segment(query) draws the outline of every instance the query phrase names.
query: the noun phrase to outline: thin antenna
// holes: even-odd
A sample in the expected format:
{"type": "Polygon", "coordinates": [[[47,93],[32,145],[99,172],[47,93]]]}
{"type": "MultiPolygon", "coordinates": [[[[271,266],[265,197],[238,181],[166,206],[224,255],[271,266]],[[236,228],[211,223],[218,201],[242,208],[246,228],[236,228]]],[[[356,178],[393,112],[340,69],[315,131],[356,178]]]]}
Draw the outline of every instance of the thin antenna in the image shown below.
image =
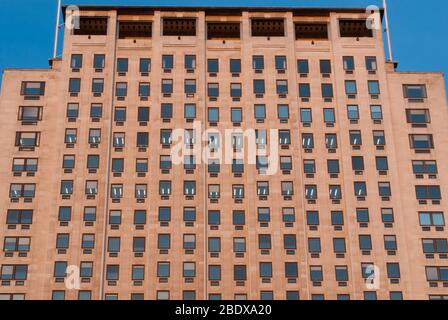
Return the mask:
{"type": "Polygon", "coordinates": [[[387,37],[388,44],[389,58],[390,61],[393,61],[393,56],[391,44],[391,40],[389,28],[388,14],[387,9],[387,4],[386,0],[383,0],[384,13],[385,17],[385,22],[386,26],[385,30],[387,37]]]}
{"type": "Polygon", "coordinates": [[[61,0],[58,0],[57,15],[56,19],[55,34],[54,45],[54,49],[53,58],[56,58],[57,56],[58,37],[59,35],[59,28],[61,9],[61,0]]]}

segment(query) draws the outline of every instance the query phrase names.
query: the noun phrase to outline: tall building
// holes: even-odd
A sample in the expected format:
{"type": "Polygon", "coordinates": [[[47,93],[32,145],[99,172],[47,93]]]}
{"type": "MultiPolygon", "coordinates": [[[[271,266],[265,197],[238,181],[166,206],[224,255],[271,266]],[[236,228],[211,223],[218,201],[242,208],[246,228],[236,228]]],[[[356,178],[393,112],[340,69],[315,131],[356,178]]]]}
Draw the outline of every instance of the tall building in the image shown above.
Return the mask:
{"type": "Polygon", "coordinates": [[[4,69],[0,106],[1,148],[0,155],[0,239],[3,243],[0,277],[0,299],[448,299],[448,248],[445,221],[448,174],[448,111],[442,73],[396,72],[396,63],[385,59],[382,31],[375,29],[364,9],[136,7],[83,6],[78,9],[64,6],[65,19],[74,23],[66,26],[62,58],[52,59],[50,69],[4,69]]]}

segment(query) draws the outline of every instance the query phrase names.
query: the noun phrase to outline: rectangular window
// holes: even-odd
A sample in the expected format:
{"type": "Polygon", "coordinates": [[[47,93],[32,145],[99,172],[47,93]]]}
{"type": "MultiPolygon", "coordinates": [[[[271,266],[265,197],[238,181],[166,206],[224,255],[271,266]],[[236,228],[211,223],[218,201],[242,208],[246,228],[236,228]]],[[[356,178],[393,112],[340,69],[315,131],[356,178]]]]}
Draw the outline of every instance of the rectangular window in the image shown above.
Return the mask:
{"type": "Polygon", "coordinates": [[[184,189],[184,195],[195,195],[196,193],[196,181],[184,181],[184,186],[183,191],[184,189]]]}
{"type": "Polygon", "coordinates": [[[184,90],[186,94],[192,94],[196,93],[196,80],[194,79],[186,79],[184,85],[184,90]]]}
{"type": "Polygon", "coordinates": [[[344,224],[344,219],[343,212],[341,211],[332,211],[331,214],[331,224],[334,226],[343,226],[344,224]]]}
{"type": "Polygon", "coordinates": [[[288,93],[288,85],[287,80],[277,80],[276,83],[276,93],[280,95],[284,95],[288,93]]]}
{"type": "Polygon", "coordinates": [[[235,265],[234,268],[234,280],[237,281],[243,281],[247,280],[247,275],[246,266],[244,265],[235,265]]]}
{"type": "Polygon", "coordinates": [[[184,107],[184,115],[185,119],[195,119],[196,117],[196,104],[185,104],[184,107]]]}
{"type": "Polygon", "coordinates": [[[357,208],[356,211],[356,218],[358,223],[367,223],[370,221],[369,218],[369,210],[366,208],[357,208]]]}
{"type": "Polygon", "coordinates": [[[233,73],[240,73],[241,71],[241,60],[239,59],[230,59],[230,72],[233,73]]]}
{"type": "Polygon", "coordinates": [[[302,136],[302,147],[305,149],[313,149],[314,147],[314,135],[311,133],[303,133],[302,136]]]}
{"type": "Polygon", "coordinates": [[[322,267],[320,266],[310,266],[310,277],[311,281],[315,282],[319,282],[323,281],[323,274],[322,267]]]}
{"type": "Polygon", "coordinates": [[[272,263],[270,262],[260,262],[259,265],[259,274],[260,278],[271,278],[272,276],[272,263]]]}
{"type": "Polygon", "coordinates": [[[36,185],[34,184],[11,184],[10,187],[10,197],[11,199],[22,198],[34,198],[35,194],[36,185]]]}
{"type": "Polygon", "coordinates": [[[427,98],[427,93],[426,86],[424,85],[418,85],[404,84],[403,87],[404,98],[411,99],[422,99],[427,98]]]}
{"type": "Polygon", "coordinates": [[[117,82],[116,85],[116,97],[126,97],[127,95],[127,83],[125,82],[117,82]]]}
{"type": "Polygon", "coordinates": [[[118,58],[117,61],[117,72],[120,73],[127,73],[128,71],[128,59],[126,58],[118,58]]]}
{"type": "Polygon", "coordinates": [[[269,195],[269,184],[268,182],[258,181],[257,184],[257,195],[269,195]]]}
{"type": "Polygon", "coordinates": [[[349,132],[350,145],[351,144],[353,146],[361,146],[362,144],[362,136],[360,131],[355,131],[353,130],[349,132]]]}
{"type": "Polygon", "coordinates": [[[242,108],[231,108],[231,121],[234,123],[241,123],[242,121],[242,108]]]}
{"type": "Polygon", "coordinates": [[[322,93],[322,97],[325,98],[333,98],[333,88],[332,84],[322,84],[321,87],[322,93]]]}
{"type": "Polygon", "coordinates": [[[89,221],[91,222],[96,221],[96,207],[85,207],[84,210],[83,217],[83,221],[89,221]]]}
{"type": "Polygon", "coordinates": [[[409,137],[410,145],[411,149],[432,149],[434,148],[433,137],[431,134],[412,134],[414,135],[409,135],[409,137]]]}
{"type": "Polygon", "coordinates": [[[242,95],[242,87],[241,83],[231,83],[230,86],[230,94],[232,98],[240,98],[242,95]]]}
{"type": "Polygon", "coordinates": [[[331,74],[331,61],[329,60],[320,60],[320,73],[323,74],[331,74]]]}
{"type": "Polygon", "coordinates": [[[58,221],[63,222],[67,222],[71,220],[71,207],[59,207],[58,216],[58,221]]]}
{"type": "Polygon", "coordinates": [[[45,95],[45,82],[44,82],[23,81],[21,87],[21,95],[30,96],[41,96],[45,95]]]}
{"type": "Polygon", "coordinates": [[[35,147],[39,146],[40,138],[40,132],[16,132],[15,146],[20,147],[35,147]]]}
{"type": "Polygon", "coordinates": [[[114,110],[114,121],[118,122],[122,122],[126,121],[126,108],[124,107],[115,107],[114,110]]]}
{"type": "Polygon", "coordinates": [[[353,71],[355,70],[355,66],[354,57],[352,56],[344,56],[343,59],[343,66],[345,71],[353,71]]]}
{"type": "Polygon", "coordinates": [[[447,282],[448,280],[448,267],[428,267],[427,265],[426,269],[426,273],[427,281],[436,282],[440,281],[447,282]]]}
{"type": "Polygon", "coordinates": [[[283,222],[291,223],[295,221],[295,213],[294,208],[282,208],[282,218],[283,222]]]}
{"type": "Polygon", "coordinates": [[[89,144],[97,144],[101,142],[101,129],[89,129],[89,140],[88,138],[89,144]]]}
{"type": "MultiPolygon", "coordinates": [[[[89,154],[88,156],[87,154],[87,169],[98,169],[100,165],[100,156],[98,155],[89,154]]],[[[74,166],[74,158],[73,161],[69,157],[68,161],[69,161],[69,164],[73,164],[74,166]]],[[[70,157],[72,156],[68,156],[70,157]]]]}
{"type": "Polygon", "coordinates": [[[297,60],[297,69],[299,74],[308,74],[309,72],[309,64],[308,60],[297,60]]]}
{"type": "Polygon", "coordinates": [[[183,220],[186,222],[192,222],[196,221],[196,208],[194,207],[185,207],[183,210],[183,220]]]}
{"type": "Polygon", "coordinates": [[[221,279],[221,266],[219,265],[209,265],[208,270],[208,276],[210,281],[220,281],[221,279]]]}
{"type": "Polygon", "coordinates": [[[264,80],[260,79],[256,79],[254,80],[253,81],[253,88],[254,94],[264,94],[265,92],[265,84],[264,80]]]}
{"type": "Polygon", "coordinates": [[[310,108],[301,108],[300,111],[300,119],[302,123],[311,123],[312,121],[312,109],[310,108]]]}
{"type": "Polygon", "coordinates": [[[339,160],[327,160],[327,170],[329,174],[338,174],[340,173],[339,160]]]}
{"type": "Polygon", "coordinates": [[[376,157],[375,159],[376,165],[376,169],[379,171],[388,171],[388,158],[386,157],[376,157]]]}
{"type": "Polygon", "coordinates": [[[113,133],[113,146],[116,148],[121,148],[125,146],[125,133],[113,133]]]}
{"type": "Polygon", "coordinates": [[[336,149],[337,147],[337,138],[336,134],[325,134],[325,140],[326,148],[329,149],[336,149]]]}
{"type": "Polygon", "coordinates": [[[423,251],[426,254],[435,254],[433,253],[441,254],[448,253],[448,244],[447,239],[422,239],[422,243],[423,251]]]}
{"type": "Polygon", "coordinates": [[[219,97],[219,84],[217,83],[209,83],[207,84],[207,88],[208,96],[211,98],[215,98],[219,97]]]}
{"type": "Polygon", "coordinates": [[[349,278],[348,277],[348,270],[347,266],[336,266],[335,269],[335,273],[336,281],[341,282],[347,282],[349,278]]]}
{"type": "Polygon", "coordinates": [[[254,105],[254,115],[255,119],[265,119],[266,117],[266,106],[263,104],[258,104],[254,105]]]}
{"type": "Polygon", "coordinates": [[[417,161],[412,161],[413,173],[418,174],[436,174],[438,173],[437,162],[428,160],[427,161],[423,161],[415,160],[417,161]]]}
{"type": "Polygon", "coordinates": [[[162,79],[161,86],[161,92],[164,94],[172,94],[173,92],[173,80],[171,79],[162,79]]]}
{"type": "Polygon", "coordinates": [[[441,193],[440,186],[432,185],[434,186],[415,186],[416,196],[418,200],[439,200],[443,197],[441,197],[441,193]]]}
{"type": "Polygon", "coordinates": [[[173,68],[174,58],[173,60],[173,55],[163,55],[162,58],[162,69],[171,69],[173,68]]]}
{"type": "Polygon", "coordinates": [[[367,71],[376,71],[377,69],[377,61],[376,57],[372,56],[368,56],[365,58],[365,62],[367,71]]]}
{"type": "Polygon", "coordinates": [[[268,208],[257,208],[257,218],[258,222],[269,222],[271,221],[270,214],[270,209],[268,208]]]}
{"type": "Polygon", "coordinates": [[[94,57],[93,61],[93,65],[94,69],[100,70],[104,69],[105,65],[105,55],[101,54],[95,54],[94,57]]]}
{"type": "Polygon", "coordinates": [[[276,70],[280,71],[288,69],[287,68],[287,63],[286,56],[275,56],[275,66],[276,70]]]}
{"type": "Polygon", "coordinates": [[[335,117],[335,110],[332,108],[325,108],[323,109],[324,117],[324,122],[327,124],[334,124],[336,120],[335,117]]]}
{"type": "Polygon", "coordinates": [[[375,146],[385,146],[386,144],[385,135],[384,131],[373,131],[373,141],[375,146]]]}
{"type": "Polygon", "coordinates": [[[368,83],[368,90],[369,94],[374,95],[379,95],[380,93],[380,88],[379,81],[375,80],[369,80],[368,83]]]}
{"type": "Polygon", "coordinates": [[[14,158],[13,161],[12,171],[15,172],[37,172],[38,160],[39,159],[29,158],[14,158]]]}
{"type": "Polygon", "coordinates": [[[101,118],[102,116],[102,112],[103,108],[101,103],[93,103],[95,104],[91,104],[90,111],[90,117],[93,118],[101,118]]]}
{"type": "Polygon", "coordinates": [[[173,116],[173,105],[170,103],[162,103],[161,106],[161,118],[164,119],[171,119],[173,116]]]}
{"type": "Polygon", "coordinates": [[[42,109],[44,108],[40,107],[36,106],[37,107],[29,106],[20,106],[19,109],[18,120],[21,121],[29,121],[33,122],[42,120],[42,109]]]}
{"type": "Polygon", "coordinates": [[[123,197],[123,185],[121,184],[112,184],[111,187],[111,198],[114,199],[119,199],[123,197]]]}
{"type": "MultiPolygon", "coordinates": [[[[134,225],[145,225],[146,223],[146,217],[147,215],[146,210],[135,210],[134,213],[134,222],[133,220],[134,225]]],[[[120,214],[121,216],[121,211],[120,214]]]]}
{"type": "Polygon", "coordinates": [[[397,263],[387,263],[386,265],[387,275],[389,279],[396,279],[400,278],[400,271],[399,264],[397,263]]]}
{"type": "Polygon", "coordinates": [[[363,197],[367,196],[367,190],[366,183],[364,182],[354,182],[354,186],[355,194],[356,197],[363,197]]]}
{"type": "Polygon", "coordinates": [[[138,107],[138,109],[137,118],[138,122],[148,122],[150,119],[150,108],[148,107],[138,107]]]}
{"type": "Polygon", "coordinates": [[[171,181],[159,181],[159,194],[162,195],[170,195],[172,191],[171,185],[171,181]]]}
{"type": "Polygon", "coordinates": [[[264,68],[264,57],[262,56],[253,56],[252,63],[254,71],[255,70],[263,70],[264,68]]]}
{"type": "Polygon", "coordinates": [[[304,159],[303,164],[304,173],[309,174],[314,174],[316,171],[315,160],[305,160],[304,159]]]}
{"type": "Polygon", "coordinates": [[[70,63],[70,67],[73,69],[78,69],[82,68],[82,62],[83,58],[82,54],[72,54],[71,57],[70,63]]]}
{"type": "Polygon", "coordinates": [[[370,111],[372,120],[382,120],[383,116],[382,109],[381,105],[371,105],[370,107],[370,111]]]}
{"type": "Polygon", "coordinates": [[[360,250],[367,251],[373,250],[372,249],[372,245],[371,236],[369,235],[359,235],[359,246],[360,250]]]}
{"type": "Polygon", "coordinates": [[[347,108],[347,115],[349,120],[359,120],[359,109],[358,105],[348,105],[347,108]]]}
{"type": "Polygon", "coordinates": [[[342,198],[342,194],[341,187],[340,185],[330,185],[329,187],[329,191],[330,199],[335,200],[339,200],[342,198]]]}
{"type": "Polygon", "coordinates": [[[92,93],[103,93],[104,89],[104,79],[92,79],[92,93]]]}
{"type": "Polygon", "coordinates": [[[67,106],[67,110],[66,114],[67,118],[77,118],[79,114],[79,104],[77,103],[68,103],[67,106]]]}
{"type": "Polygon", "coordinates": [[[214,107],[210,107],[207,109],[208,117],[208,121],[212,123],[215,123],[219,122],[219,108],[214,107]]]}
{"type": "Polygon", "coordinates": [[[140,61],[139,65],[139,69],[140,73],[149,73],[151,70],[151,59],[147,58],[141,58],[140,61]]]}
{"type": "Polygon", "coordinates": [[[348,95],[356,95],[357,93],[357,84],[355,80],[346,80],[345,83],[345,93],[348,95]]]}
{"type": "Polygon", "coordinates": [[[280,169],[283,170],[292,170],[292,157],[288,156],[281,156],[280,159],[280,169]]]}
{"type": "Polygon", "coordinates": [[[297,278],[298,276],[298,266],[297,262],[285,262],[285,277],[288,278],[297,278]]]}
{"type": "Polygon", "coordinates": [[[385,235],[384,238],[384,242],[385,250],[389,251],[393,251],[397,250],[397,243],[396,236],[394,235],[385,235]]]}
{"type": "Polygon", "coordinates": [[[407,123],[418,124],[426,124],[431,122],[430,119],[430,113],[428,109],[407,109],[406,112],[407,123]]]}
{"type": "Polygon", "coordinates": [[[144,82],[146,83],[139,83],[139,86],[138,91],[139,97],[149,97],[150,95],[150,83],[144,82]]]}
{"type": "Polygon", "coordinates": [[[79,93],[81,89],[81,79],[79,78],[70,78],[69,81],[69,92],[72,93],[79,93]]]}
{"type": "Polygon", "coordinates": [[[310,84],[306,83],[300,83],[299,86],[299,97],[304,98],[310,98],[311,94],[310,88],[310,84]]]}
{"type": "Polygon", "coordinates": [[[379,182],[378,184],[379,196],[382,197],[390,197],[391,195],[391,187],[389,182],[379,182]]]}
{"type": "Polygon", "coordinates": [[[192,70],[196,69],[196,55],[185,55],[184,66],[186,70],[192,70]]]}
{"type": "Polygon", "coordinates": [[[217,59],[208,59],[207,62],[207,71],[210,73],[218,73],[219,71],[219,60],[217,59]]]}
{"type": "Polygon", "coordinates": [[[317,199],[317,186],[315,185],[305,185],[305,198],[308,200],[313,200],[317,199]]]}
{"type": "Polygon", "coordinates": [[[171,169],[172,163],[171,156],[169,155],[161,155],[160,158],[160,169],[164,170],[165,169],[171,169]]]}
{"type": "Polygon", "coordinates": [[[279,141],[280,145],[289,145],[291,144],[291,140],[290,131],[288,130],[279,130],[279,141]]]}

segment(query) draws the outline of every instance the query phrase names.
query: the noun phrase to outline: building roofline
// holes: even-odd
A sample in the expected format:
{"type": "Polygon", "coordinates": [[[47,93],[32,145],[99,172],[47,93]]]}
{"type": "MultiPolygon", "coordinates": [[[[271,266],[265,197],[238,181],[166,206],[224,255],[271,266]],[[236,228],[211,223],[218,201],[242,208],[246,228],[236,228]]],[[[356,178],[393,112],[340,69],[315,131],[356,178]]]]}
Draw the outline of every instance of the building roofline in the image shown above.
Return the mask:
{"type": "MultiPolygon", "coordinates": [[[[292,6],[288,7],[264,6],[243,6],[239,7],[233,6],[151,6],[133,5],[129,6],[119,5],[112,6],[108,5],[76,5],[80,10],[103,11],[116,10],[125,13],[136,13],[137,10],[149,12],[156,11],[192,11],[190,12],[201,11],[215,12],[221,15],[226,14],[230,12],[235,13],[246,11],[255,12],[284,12],[291,11],[300,14],[319,15],[317,14],[327,15],[331,12],[342,13],[366,13],[366,8],[356,8],[350,7],[346,8],[336,7],[306,7],[292,6]]],[[[66,10],[69,5],[63,5],[62,7],[64,15],[66,10]]],[[[380,7],[380,13],[382,17],[384,13],[384,9],[380,7]]]]}

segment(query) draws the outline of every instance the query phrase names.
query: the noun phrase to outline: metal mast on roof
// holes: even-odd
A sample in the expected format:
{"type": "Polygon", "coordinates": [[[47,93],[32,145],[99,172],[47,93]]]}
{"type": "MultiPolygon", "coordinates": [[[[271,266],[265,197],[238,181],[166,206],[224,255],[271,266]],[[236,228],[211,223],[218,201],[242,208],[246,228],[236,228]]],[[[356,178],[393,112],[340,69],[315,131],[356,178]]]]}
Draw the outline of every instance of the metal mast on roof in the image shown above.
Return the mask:
{"type": "Polygon", "coordinates": [[[384,13],[385,19],[385,30],[387,38],[389,55],[389,60],[392,61],[393,61],[393,56],[391,44],[391,39],[389,29],[389,25],[387,7],[387,1],[385,0],[383,0],[384,13]]]}
{"type": "Polygon", "coordinates": [[[60,21],[61,9],[61,0],[58,0],[57,13],[55,30],[54,49],[53,58],[56,58],[57,56],[57,52],[58,40],[59,32],[60,24],[59,26],[60,21]]]}

